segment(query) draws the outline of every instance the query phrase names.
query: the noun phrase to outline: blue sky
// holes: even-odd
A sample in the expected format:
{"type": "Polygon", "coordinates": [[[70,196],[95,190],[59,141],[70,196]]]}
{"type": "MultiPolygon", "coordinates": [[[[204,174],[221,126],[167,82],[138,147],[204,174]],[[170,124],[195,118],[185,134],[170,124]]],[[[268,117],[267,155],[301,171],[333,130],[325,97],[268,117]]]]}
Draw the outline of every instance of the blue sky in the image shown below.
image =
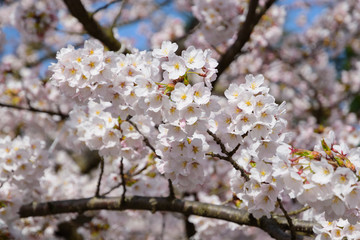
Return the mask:
{"type": "MultiPolygon", "coordinates": [[[[296,21],[300,14],[307,14],[308,22],[307,26],[309,26],[324,9],[323,7],[318,6],[314,6],[307,10],[292,9],[287,12],[287,17],[285,24],[285,30],[292,32],[298,32],[303,30],[296,25],[296,21]]],[[[119,35],[125,37],[132,38],[135,42],[135,46],[141,50],[148,48],[146,38],[137,31],[139,24],[148,22],[146,20],[124,26],[119,29],[119,35]]],[[[3,27],[3,31],[6,33],[7,42],[3,49],[3,51],[0,56],[8,54],[12,52],[19,41],[20,36],[18,32],[13,28],[9,27],[3,27]]],[[[162,8],[163,11],[171,16],[180,18],[184,20],[189,16],[185,13],[177,11],[173,3],[171,3],[162,8]]],[[[285,5],[286,6],[294,2],[294,0],[282,0],[278,3],[281,5],[285,5]]],[[[97,5],[102,6],[102,3],[97,5]]]]}
{"type": "MultiPolygon", "coordinates": [[[[303,31],[303,29],[299,28],[296,24],[296,22],[298,18],[301,14],[305,14],[307,18],[307,25],[304,26],[304,29],[305,29],[311,25],[316,19],[319,16],[326,10],[323,6],[315,5],[310,8],[305,10],[303,9],[288,9],[287,12],[286,21],[284,26],[285,30],[289,31],[290,32],[298,32],[303,31]]],[[[296,1],[294,0],[282,0],[281,2],[280,0],[280,5],[288,6],[296,1]]]]}
{"type": "MultiPolygon", "coordinates": [[[[325,9],[321,6],[314,6],[306,10],[302,9],[292,9],[288,10],[284,27],[286,31],[291,32],[300,32],[310,26],[313,22],[325,9]],[[299,28],[296,24],[297,19],[301,14],[305,14],[308,20],[307,25],[305,25],[303,29],[299,28]]],[[[141,22],[126,26],[119,30],[120,36],[124,36],[129,37],[135,39],[135,46],[141,50],[148,48],[146,38],[136,31],[137,28],[141,22]]],[[[171,16],[180,18],[184,20],[189,16],[185,13],[177,11],[173,3],[172,3],[165,6],[162,10],[171,16]]],[[[278,5],[288,6],[297,0],[281,0],[278,5]]]]}

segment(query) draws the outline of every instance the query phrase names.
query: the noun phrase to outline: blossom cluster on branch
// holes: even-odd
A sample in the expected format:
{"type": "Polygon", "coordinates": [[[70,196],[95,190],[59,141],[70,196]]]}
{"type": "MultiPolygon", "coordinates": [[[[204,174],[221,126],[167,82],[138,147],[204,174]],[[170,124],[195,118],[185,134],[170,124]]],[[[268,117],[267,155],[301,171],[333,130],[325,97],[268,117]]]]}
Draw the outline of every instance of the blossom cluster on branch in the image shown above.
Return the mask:
{"type": "MultiPolygon", "coordinates": [[[[185,236],[192,239],[244,238],[253,239],[300,239],[304,235],[317,239],[360,239],[360,130],[359,29],[360,3],[355,0],[294,3],[293,8],[326,3],[327,13],[298,35],[283,32],[287,7],[274,4],[275,0],[225,1],[215,0],[139,1],[131,0],[98,2],[94,0],[53,1],[47,0],[9,1],[0,4],[0,26],[13,26],[21,37],[13,53],[0,55],[0,238],[9,239],[146,239],[176,239],[185,236]],[[123,26],[141,20],[141,30],[154,49],[141,51],[133,47],[131,40],[122,38],[117,30],[123,26]],[[166,8],[175,6],[188,13],[189,23],[168,15],[166,8]],[[56,60],[48,68],[46,59],[56,60]],[[154,24],[153,30],[148,30],[149,23],[154,24]]],[[[0,29],[0,50],[5,51],[8,31],[0,29]]]]}

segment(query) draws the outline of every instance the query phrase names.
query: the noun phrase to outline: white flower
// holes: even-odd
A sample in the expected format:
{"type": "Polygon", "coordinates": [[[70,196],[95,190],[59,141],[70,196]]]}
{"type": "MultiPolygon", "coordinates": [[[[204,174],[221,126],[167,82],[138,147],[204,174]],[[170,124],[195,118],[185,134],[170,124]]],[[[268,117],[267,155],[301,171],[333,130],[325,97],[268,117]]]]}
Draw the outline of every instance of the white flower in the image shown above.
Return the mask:
{"type": "Polygon", "coordinates": [[[191,162],[187,165],[187,166],[189,174],[189,176],[188,176],[190,180],[194,185],[193,187],[194,187],[198,184],[203,184],[205,178],[204,177],[204,172],[203,168],[201,164],[195,161],[191,162]]]}
{"type": "Polygon", "coordinates": [[[189,158],[197,159],[201,160],[204,157],[203,146],[204,145],[202,140],[198,138],[193,138],[195,139],[192,139],[190,144],[189,145],[187,149],[188,150],[188,154],[189,158]]]}
{"type": "Polygon", "coordinates": [[[198,108],[196,104],[192,103],[187,106],[180,111],[180,116],[181,116],[185,119],[187,124],[191,125],[195,123],[201,115],[202,113],[201,109],[198,108]]]}
{"type": "Polygon", "coordinates": [[[197,83],[192,87],[194,91],[194,102],[200,105],[208,103],[210,99],[211,93],[210,89],[204,86],[204,83],[200,82],[201,83],[197,83]]]}
{"type": "Polygon", "coordinates": [[[255,77],[251,74],[247,75],[246,74],[245,80],[246,78],[246,82],[244,85],[245,88],[249,91],[254,94],[263,93],[267,93],[269,89],[266,87],[260,86],[264,83],[264,79],[263,75],[258,75],[255,77]]]}
{"type": "Polygon", "coordinates": [[[266,137],[269,133],[269,128],[268,130],[267,126],[262,123],[255,123],[253,128],[250,133],[250,137],[254,140],[256,141],[261,139],[266,139],[266,137]]]}
{"type": "Polygon", "coordinates": [[[351,170],[347,168],[340,167],[338,168],[337,168],[333,175],[331,180],[333,188],[334,193],[337,195],[348,193],[349,190],[351,185],[353,185],[357,180],[357,178],[351,170]]]}
{"type": "Polygon", "coordinates": [[[308,183],[303,185],[304,191],[303,190],[302,194],[298,195],[297,198],[300,202],[312,202],[317,201],[318,197],[318,196],[320,193],[318,186],[312,183],[308,183]]]}
{"type": "Polygon", "coordinates": [[[205,64],[203,52],[202,50],[196,49],[192,46],[190,46],[184,51],[182,51],[182,56],[184,59],[186,63],[186,66],[191,69],[198,69],[202,68],[205,64]]]}
{"type": "Polygon", "coordinates": [[[162,93],[157,93],[159,92],[150,94],[149,99],[149,107],[148,109],[152,111],[156,112],[160,111],[163,106],[163,102],[164,96],[162,93]]]}
{"type": "Polygon", "coordinates": [[[255,204],[257,209],[260,209],[266,212],[263,214],[269,216],[271,214],[269,213],[275,209],[275,204],[276,200],[273,200],[266,192],[264,193],[260,193],[255,199],[255,204]]]}
{"type": "Polygon", "coordinates": [[[175,121],[179,120],[179,111],[176,106],[176,104],[167,97],[165,98],[163,98],[163,106],[161,110],[162,113],[164,117],[167,121],[171,123],[171,122],[175,122],[175,121]]]}
{"type": "Polygon", "coordinates": [[[246,133],[253,128],[254,123],[256,119],[254,115],[252,114],[247,114],[241,113],[243,114],[239,114],[239,115],[237,118],[237,123],[235,127],[235,133],[238,134],[242,135],[246,133]]]}
{"type": "Polygon", "coordinates": [[[177,79],[185,74],[187,70],[184,59],[174,54],[170,56],[169,55],[169,60],[161,64],[161,67],[169,73],[169,78],[172,79],[177,79]]]}
{"type": "Polygon", "coordinates": [[[311,161],[310,165],[311,169],[314,173],[311,177],[311,180],[316,183],[321,184],[326,184],[330,182],[332,178],[333,174],[333,167],[324,160],[323,159],[320,161],[311,161]]]}
{"type": "Polygon", "coordinates": [[[156,90],[156,86],[157,87],[153,81],[142,76],[138,76],[135,81],[136,85],[135,90],[135,94],[140,97],[145,97],[152,93],[156,90]]]}
{"type": "Polygon", "coordinates": [[[157,58],[167,57],[175,53],[178,48],[177,44],[176,43],[172,43],[169,41],[164,41],[161,46],[161,49],[154,49],[152,53],[153,56],[157,58]]]}
{"type": "Polygon", "coordinates": [[[345,205],[343,201],[338,196],[334,196],[331,202],[331,208],[334,213],[338,216],[340,217],[344,214],[345,210],[345,205]]]}
{"type": "Polygon", "coordinates": [[[175,141],[171,142],[171,156],[174,157],[187,157],[188,150],[187,152],[188,145],[186,141],[175,141]]]}
{"type": "Polygon", "coordinates": [[[186,107],[191,103],[192,103],[194,95],[194,92],[193,88],[189,85],[186,86],[182,83],[177,83],[175,86],[174,90],[171,93],[171,100],[173,100],[176,104],[177,102],[177,108],[180,110],[186,107]]]}
{"type": "Polygon", "coordinates": [[[357,184],[356,186],[350,187],[347,194],[345,196],[345,200],[347,204],[348,204],[350,208],[359,208],[360,204],[359,200],[360,198],[360,188],[357,184]]]}
{"type": "Polygon", "coordinates": [[[92,39],[90,40],[86,40],[84,45],[84,49],[83,50],[85,55],[90,56],[96,56],[103,55],[104,48],[102,44],[97,40],[92,39]]]}
{"type": "Polygon", "coordinates": [[[271,164],[267,164],[263,161],[261,161],[256,163],[256,167],[255,167],[250,170],[251,176],[251,177],[259,182],[269,182],[269,180],[271,180],[272,169],[272,165],[271,164]]]}
{"type": "Polygon", "coordinates": [[[101,69],[102,71],[105,65],[102,58],[102,55],[92,55],[90,56],[85,58],[83,61],[82,67],[84,72],[87,73],[87,72],[94,76],[100,73],[101,69]]]}
{"type": "Polygon", "coordinates": [[[275,101],[274,97],[270,95],[257,95],[254,100],[255,102],[254,106],[255,112],[261,112],[263,108],[269,105],[270,104],[274,103],[275,101]]]}
{"type": "Polygon", "coordinates": [[[252,93],[248,92],[243,92],[238,99],[240,101],[237,105],[238,107],[246,113],[251,114],[254,109],[255,105],[255,99],[252,93]]]}
{"type": "Polygon", "coordinates": [[[232,83],[231,83],[229,87],[226,89],[224,93],[225,97],[230,101],[228,102],[236,101],[238,101],[237,100],[241,94],[243,94],[245,90],[244,89],[244,88],[236,84],[232,83]]]}

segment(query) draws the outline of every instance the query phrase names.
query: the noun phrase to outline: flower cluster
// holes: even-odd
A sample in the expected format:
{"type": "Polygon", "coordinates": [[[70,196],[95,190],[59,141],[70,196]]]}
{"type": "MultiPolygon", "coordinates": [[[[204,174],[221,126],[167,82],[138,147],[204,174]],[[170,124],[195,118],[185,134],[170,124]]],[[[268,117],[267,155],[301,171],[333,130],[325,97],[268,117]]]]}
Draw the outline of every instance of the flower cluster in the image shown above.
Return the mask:
{"type": "Polygon", "coordinates": [[[225,41],[233,37],[238,28],[245,20],[248,8],[248,3],[245,1],[238,1],[234,0],[226,1],[217,0],[207,1],[196,0],[195,5],[192,9],[194,15],[198,20],[202,22],[201,27],[201,31],[204,36],[206,40],[210,41],[211,44],[216,45],[225,41]]]}
{"type": "MultiPolygon", "coordinates": [[[[238,147],[238,150],[234,153],[233,158],[237,165],[244,169],[241,175],[239,171],[235,173],[231,181],[232,189],[243,202],[240,207],[246,207],[255,217],[259,217],[263,215],[269,215],[274,210],[277,197],[281,187],[273,176],[272,158],[275,154],[277,148],[282,141],[284,137],[280,134],[286,125],[286,121],[281,116],[284,111],[284,105],[277,105],[274,98],[268,94],[269,89],[263,85],[264,79],[261,75],[256,76],[248,75],[246,78],[246,83],[239,85],[232,83],[224,93],[228,101],[226,107],[214,117],[214,122],[210,130],[220,138],[229,152],[238,147]]],[[[224,155],[224,150],[218,150],[220,155],[224,155]]]]}
{"type": "Polygon", "coordinates": [[[164,42],[160,49],[155,49],[152,53],[142,52],[127,55],[105,52],[101,44],[95,41],[87,41],[83,49],[76,50],[71,46],[60,51],[57,56],[59,62],[51,66],[54,72],[52,79],[55,85],[68,96],[75,97],[84,105],[76,108],[70,113],[71,118],[70,129],[77,129],[68,135],[76,137],[91,149],[99,150],[102,156],[124,157],[126,161],[139,162],[142,158],[146,164],[146,155],[150,152],[144,143],[145,138],[150,139],[150,144],[154,144],[155,139],[159,139],[156,153],[160,157],[158,167],[159,171],[174,181],[175,184],[190,187],[202,182],[204,175],[202,167],[199,161],[204,159],[206,149],[206,129],[204,120],[209,117],[212,111],[218,110],[218,106],[211,99],[211,83],[215,78],[217,62],[211,58],[211,51],[198,50],[193,47],[188,48],[182,52],[181,56],[176,55],[177,45],[170,42],[164,42]],[[158,123],[158,131],[148,131],[158,123]],[[191,86],[190,82],[196,83],[191,86]]]}
{"type": "Polygon", "coordinates": [[[39,42],[45,39],[55,28],[57,21],[57,10],[51,2],[44,0],[38,1],[30,0],[28,1],[23,1],[19,2],[14,13],[13,19],[14,23],[13,24],[21,31],[22,35],[27,41],[34,42],[39,42]]]}
{"type": "MultiPolygon", "coordinates": [[[[148,175],[132,178],[131,192],[138,193],[154,194],[156,189],[162,193],[166,182],[160,181],[161,175],[170,180],[179,190],[194,190],[205,181],[206,174],[212,171],[206,161],[210,159],[223,159],[231,162],[237,168],[229,174],[231,189],[239,200],[237,206],[246,210],[256,218],[273,213],[282,197],[288,195],[292,198],[297,198],[300,204],[308,204],[321,214],[327,207],[331,206],[325,215],[327,219],[337,219],[341,217],[353,223],[357,220],[357,204],[353,199],[357,194],[357,165],[353,161],[352,156],[357,156],[357,150],[348,155],[349,150],[326,141],[314,151],[292,149],[287,144],[289,134],[283,134],[287,122],[283,117],[285,110],[285,104],[277,104],[274,97],[269,94],[269,88],[264,86],[264,76],[247,75],[243,84],[233,84],[224,92],[226,99],[220,99],[211,95],[211,82],[215,79],[217,62],[210,57],[211,52],[196,49],[192,46],[183,51],[180,56],[176,54],[178,45],[164,41],[160,49],[155,49],[151,52],[135,52],[127,55],[111,52],[105,52],[101,44],[95,41],[87,41],[84,48],[75,50],[72,46],[60,51],[57,56],[59,62],[52,66],[53,73],[52,80],[66,95],[78,100],[79,106],[72,111],[69,123],[72,139],[77,139],[84,143],[91,149],[99,150],[100,155],[108,162],[115,164],[119,170],[120,162],[124,162],[127,171],[149,167],[148,160],[155,158],[157,171],[146,171],[148,175]],[[160,184],[145,183],[150,176],[160,184]]],[[[108,190],[120,183],[118,172],[110,172],[108,178],[108,190]]]]}
{"type": "Polygon", "coordinates": [[[354,224],[350,224],[347,220],[340,219],[332,222],[326,221],[323,215],[319,215],[316,217],[316,221],[320,224],[316,226],[314,226],[314,233],[317,234],[315,240],[329,240],[333,239],[340,240],[345,238],[348,239],[359,239],[360,235],[360,224],[358,223],[354,224]]]}
{"type": "Polygon", "coordinates": [[[360,165],[358,160],[360,155],[360,149],[356,148],[349,150],[345,144],[335,145],[333,132],[328,139],[323,139],[320,145],[316,145],[313,151],[301,149],[294,149],[286,145],[278,149],[281,154],[278,154],[278,170],[273,174],[284,179],[284,187],[292,197],[295,197],[300,203],[309,205],[318,213],[325,213],[325,218],[330,221],[335,220],[340,218],[348,220],[351,224],[355,224],[359,219],[358,212],[360,208],[358,200],[360,193],[359,177],[360,165]]]}
{"type": "Polygon", "coordinates": [[[31,139],[28,137],[21,138],[19,137],[13,140],[10,137],[0,138],[0,184],[1,188],[0,195],[0,221],[11,221],[17,218],[17,211],[21,205],[40,198],[42,190],[39,185],[41,176],[43,176],[45,170],[48,166],[47,152],[44,149],[44,142],[36,139],[31,139]]]}

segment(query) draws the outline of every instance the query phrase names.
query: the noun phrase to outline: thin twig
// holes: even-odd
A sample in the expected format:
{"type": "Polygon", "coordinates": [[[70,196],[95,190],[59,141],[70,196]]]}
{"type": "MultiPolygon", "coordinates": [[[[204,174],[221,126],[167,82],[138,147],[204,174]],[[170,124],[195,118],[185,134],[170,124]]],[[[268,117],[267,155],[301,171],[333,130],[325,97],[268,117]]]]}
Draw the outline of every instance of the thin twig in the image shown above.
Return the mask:
{"type": "Polygon", "coordinates": [[[258,6],[258,0],[250,0],[249,5],[249,9],[245,21],[240,28],[237,35],[237,38],[233,45],[227,49],[226,53],[222,55],[219,61],[217,76],[216,80],[211,83],[214,87],[221,75],[227,68],[242,52],[241,50],[245,44],[249,41],[251,34],[253,30],[260,20],[261,18],[276,0],[268,0],[263,8],[256,15],[256,10],[258,6]]]}
{"type": "Polygon", "coordinates": [[[135,129],[139,134],[143,136],[144,140],[143,140],[146,145],[147,146],[151,149],[157,158],[162,158],[156,154],[155,149],[151,144],[148,138],[142,133],[134,122],[133,122],[128,118],[125,120],[128,121],[135,129]]]}
{"type": "Polygon", "coordinates": [[[215,142],[220,146],[221,150],[222,153],[226,155],[225,156],[218,154],[212,153],[214,152],[206,153],[207,156],[215,157],[219,157],[217,158],[227,161],[232,164],[235,169],[241,172],[241,176],[245,178],[248,182],[250,179],[248,175],[244,169],[239,165],[238,164],[232,157],[236,152],[240,146],[240,144],[239,144],[230,152],[227,151],[225,146],[217,135],[213,133],[209,130],[207,130],[208,134],[212,136],[215,142]]]}
{"type": "Polygon", "coordinates": [[[103,158],[100,158],[100,172],[97,185],[95,195],[95,197],[100,197],[100,189],[102,177],[104,170],[104,162],[103,158]]]}
{"type": "Polygon", "coordinates": [[[82,32],[72,31],[66,30],[58,28],[55,28],[56,31],[67,34],[72,35],[82,35],[86,33],[87,32],[81,31],[82,32]]]}
{"type": "MultiPolygon", "coordinates": [[[[129,176],[128,179],[132,179],[131,178],[140,174],[148,168],[149,166],[147,163],[145,166],[140,169],[136,172],[132,174],[131,174],[128,172],[125,174],[129,176]]],[[[118,188],[123,185],[122,182],[119,182],[118,184],[114,186],[109,190],[101,195],[101,196],[105,196],[109,194],[114,190],[118,188]]]]}
{"type": "Polygon", "coordinates": [[[44,113],[48,114],[52,116],[60,116],[62,120],[64,120],[69,117],[69,115],[61,113],[62,112],[55,112],[47,110],[42,110],[34,108],[30,106],[31,107],[25,107],[14,105],[7,104],[3,103],[0,103],[0,107],[4,107],[11,108],[19,110],[24,110],[37,113],[44,113]]]}
{"type": "Polygon", "coordinates": [[[237,170],[241,172],[241,176],[245,178],[246,181],[249,181],[250,179],[248,175],[244,169],[239,165],[237,164],[235,160],[232,159],[232,157],[224,156],[223,156],[219,154],[215,154],[211,152],[210,153],[206,153],[205,155],[213,157],[217,157],[218,158],[226,161],[232,164],[233,167],[237,170]]]}
{"type": "Polygon", "coordinates": [[[175,195],[173,185],[171,180],[169,178],[168,180],[169,194],[169,196],[168,197],[172,199],[176,198],[175,197],[175,195]]]}
{"type": "Polygon", "coordinates": [[[120,17],[121,17],[122,11],[126,3],[126,0],[123,0],[119,8],[120,8],[117,14],[114,19],[112,25],[111,23],[110,29],[114,29],[120,17]]]}
{"type": "Polygon", "coordinates": [[[220,138],[217,137],[216,134],[215,134],[209,130],[207,130],[207,133],[212,136],[215,142],[220,146],[221,150],[222,153],[226,155],[229,155],[229,152],[227,151],[225,146],[220,139],[220,138]]]}
{"type": "Polygon", "coordinates": [[[123,21],[124,22],[120,22],[114,27],[120,27],[126,25],[133,24],[143,20],[149,19],[150,16],[156,11],[162,7],[167,5],[168,4],[172,2],[171,0],[167,0],[162,3],[158,4],[154,7],[153,11],[149,13],[145,16],[139,17],[129,20],[123,21]]]}
{"type": "Polygon", "coordinates": [[[282,212],[283,212],[288,223],[291,234],[291,240],[296,240],[296,231],[295,231],[293,223],[291,217],[290,217],[282,204],[281,200],[278,197],[277,201],[282,212]]]}
{"type": "Polygon", "coordinates": [[[230,153],[229,151],[229,155],[232,157],[237,151],[241,145],[240,142],[230,153]]]}
{"type": "Polygon", "coordinates": [[[140,174],[150,166],[147,164],[146,165],[133,174],[131,174],[132,177],[140,174]]]}
{"type": "Polygon", "coordinates": [[[123,192],[121,198],[121,204],[122,206],[125,202],[126,186],[126,182],[125,178],[124,173],[123,158],[121,158],[120,172],[122,181],[121,183],[123,188],[123,192]]]}
{"type": "Polygon", "coordinates": [[[100,7],[90,14],[91,17],[94,17],[95,14],[103,10],[104,10],[115,3],[122,1],[120,0],[114,0],[110,2],[101,7],[100,7]]]}
{"type": "Polygon", "coordinates": [[[302,208],[294,211],[289,212],[288,215],[291,216],[297,215],[310,209],[312,207],[308,206],[306,206],[302,208]]]}
{"type": "Polygon", "coordinates": [[[100,195],[103,197],[109,194],[114,190],[121,186],[122,186],[122,182],[119,182],[118,184],[114,186],[109,190],[106,192],[100,195]]]}

